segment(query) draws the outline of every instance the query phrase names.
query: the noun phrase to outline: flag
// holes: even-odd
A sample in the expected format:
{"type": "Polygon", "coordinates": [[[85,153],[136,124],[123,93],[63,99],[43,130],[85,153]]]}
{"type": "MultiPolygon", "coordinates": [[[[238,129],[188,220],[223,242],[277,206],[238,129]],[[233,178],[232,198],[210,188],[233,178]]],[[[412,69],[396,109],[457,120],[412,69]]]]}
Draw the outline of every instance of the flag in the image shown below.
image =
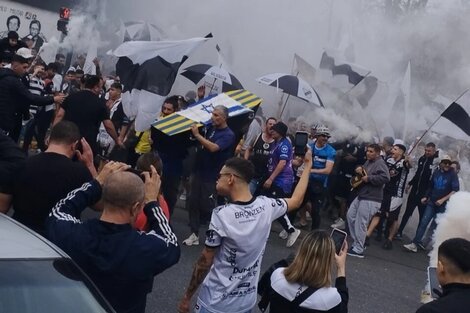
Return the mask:
{"type": "Polygon", "coordinates": [[[181,65],[196,48],[213,36],[209,34],[207,37],[201,38],[201,37],[178,41],[129,41],[122,44],[114,50],[113,55],[119,58],[116,67],[116,74],[120,77],[121,82],[124,86],[122,97],[123,108],[127,116],[131,118],[135,118],[135,130],[142,131],[148,129],[159,113],[165,97],[169,94],[176,78],[177,73],[181,65]]]}
{"type": "Polygon", "coordinates": [[[393,104],[392,110],[390,113],[389,119],[395,121],[391,124],[394,130],[394,138],[401,138],[405,139],[407,134],[408,121],[410,120],[409,113],[410,97],[411,87],[410,82],[411,84],[411,63],[409,62],[406,70],[402,80],[398,88],[395,100],[393,104]]]}
{"type": "Polygon", "coordinates": [[[200,124],[207,125],[211,123],[212,112],[216,106],[221,105],[225,106],[229,112],[229,119],[243,114],[252,112],[254,110],[260,105],[262,100],[252,93],[245,90],[236,90],[208,97],[197,103],[185,110],[179,111],[157,121],[152,124],[155,128],[168,135],[171,136],[184,132],[190,129],[191,125],[195,123],[200,124]]]}
{"type": "Polygon", "coordinates": [[[447,119],[458,127],[469,136],[470,136],[470,117],[466,110],[458,103],[457,102],[453,102],[442,114],[441,116],[447,119]]]}
{"type": "Polygon", "coordinates": [[[341,60],[334,56],[334,54],[328,51],[324,51],[321,58],[320,65],[320,69],[327,70],[333,79],[336,76],[342,75],[346,79],[350,86],[348,87],[352,87],[360,83],[360,82],[371,72],[358,66],[353,64],[349,64],[341,60]]]}
{"type": "Polygon", "coordinates": [[[309,85],[313,86],[315,85],[315,81],[316,69],[304,59],[298,55],[294,53],[294,64],[293,75],[297,75],[301,78],[305,80],[309,85]]]}

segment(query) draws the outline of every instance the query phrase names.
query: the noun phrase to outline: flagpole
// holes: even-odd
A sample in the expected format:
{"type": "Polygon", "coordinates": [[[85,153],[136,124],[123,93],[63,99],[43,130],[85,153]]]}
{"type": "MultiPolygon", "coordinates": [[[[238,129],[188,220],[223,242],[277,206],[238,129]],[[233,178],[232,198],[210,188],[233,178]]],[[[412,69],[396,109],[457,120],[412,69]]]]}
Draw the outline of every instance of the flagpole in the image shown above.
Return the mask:
{"type": "MultiPolygon", "coordinates": [[[[282,119],[282,116],[286,107],[288,101],[290,96],[290,94],[288,94],[280,113],[279,119],[282,119]]],[[[298,77],[299,73],[298,71],[295,76],[298,77]]]]}
{"type": "MultiPolygon", "coordinates": [[[[431,129],[439,120],[442,116],[442,115],[445,111],[445,109],[431,125],[419,138],[411,148],[408,154],[412,154],[411,153],[418,144],[431,129]]],[[[452,101],[450,105],[451,105],[459,100],[464,94],[468,92],[469,89],[467,89],[459,96],[453,101],[452,101]]],[[[447,111],[447,108],[446,109],[447,111]]]]}

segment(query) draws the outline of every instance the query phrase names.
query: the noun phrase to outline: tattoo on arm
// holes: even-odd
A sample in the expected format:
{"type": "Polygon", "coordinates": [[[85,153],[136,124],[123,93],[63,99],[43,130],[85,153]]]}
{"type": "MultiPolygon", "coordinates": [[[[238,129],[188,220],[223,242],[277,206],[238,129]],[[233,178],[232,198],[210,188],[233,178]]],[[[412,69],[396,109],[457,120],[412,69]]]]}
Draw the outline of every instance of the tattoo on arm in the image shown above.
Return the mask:
{"type": "Polygon", "coordinates": [[[190,283],[186,291],[186,297],[191,298],[205,278],[209,271],[213,263],[214,253],[215,255],[215,249],[210,248],[206,247],[202,252],[200,257],[196,263],[194,267],[190,283]]]}

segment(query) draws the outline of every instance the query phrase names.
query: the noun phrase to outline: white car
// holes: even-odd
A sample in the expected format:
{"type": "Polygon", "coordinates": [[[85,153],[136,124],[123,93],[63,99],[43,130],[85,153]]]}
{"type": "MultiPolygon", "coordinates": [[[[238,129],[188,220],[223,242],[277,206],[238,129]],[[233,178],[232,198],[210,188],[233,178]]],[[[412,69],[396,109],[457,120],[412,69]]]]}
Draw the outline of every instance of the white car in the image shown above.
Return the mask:
{"type": "Polygon", "coordinates": [[[69,256],[52,243],[38,234],[4,214],[0,214],[0,313],[46,313],[115,312],[96,287],[80,268],[75,264],[69,256]]]}

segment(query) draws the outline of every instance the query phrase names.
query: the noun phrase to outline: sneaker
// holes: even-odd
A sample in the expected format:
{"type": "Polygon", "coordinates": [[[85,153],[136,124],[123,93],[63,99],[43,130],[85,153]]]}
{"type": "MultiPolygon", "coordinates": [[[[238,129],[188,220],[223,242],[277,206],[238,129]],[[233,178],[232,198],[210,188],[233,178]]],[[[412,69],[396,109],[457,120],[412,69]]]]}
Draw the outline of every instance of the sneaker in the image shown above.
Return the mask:
{"type": "Polygon", "coordinates": [[[393,242],[388,239],[386,239],[382,247],[383,249],[387,250],[391,250],[393,248],[392,243],[393,242]]]}
{"type": "Polygon", "coordinates": [[[293,246],[299,236],[301,232],[299,229],[295,229],[294,232],[290,233],[287,240],[286,247],[290,247],[293,246]]]}
{"type": "Polygon", "coordinates": [[[312,219],[311,214],[307,211],[306,213],[306,217],[307,221],[311,221],[312,219]]]}
{"type": "Polygon", "coordinates": [[[365,248],[366,247],[370,246],[370,237],[366,236],[364,244],[365,248]]]}
{"type": "Polygon", "coordinates": [[[359,253],[355,251],[351,248],[350,248],[347,253],[350,257],[351,256],[359,258],[364,258],[364,254],[363,253],[359,253]]]}
{"type": "Polygon", "coordinates": [[[194,233],[192,233],[189,237],[182,242],[184,246],[185,245],[190,246],[195,245],[199,245],[199,240],[198,236],[194,233]]]}
{"type": "Polygon", "coordinates": [[[279,236],[280,238],[285,240],[286,239],[287,239],[289,234],[288,234],[286,230],[282,230],[279,234],[279,236]]]}
{"type": "Polygon", "coordinates": [[[342,218],[338,218],[331,226],[331,228],[335,228],[343,230],[345,229],[345,222],[342,218]]]}
{"type": "Polygon", "coordinates": [[[184,201],[188,200],[187,199],[186,193],[182,193],[179,198],[180,200],[184,201]]]}
{"type": "Polygon", "coordinates": [[[412,243],[404,245],[403,246],[405,249],[411,252],[417,253],[415,252],[417,252],[417,248],[416,244],[412,242],[412,243]]]}

